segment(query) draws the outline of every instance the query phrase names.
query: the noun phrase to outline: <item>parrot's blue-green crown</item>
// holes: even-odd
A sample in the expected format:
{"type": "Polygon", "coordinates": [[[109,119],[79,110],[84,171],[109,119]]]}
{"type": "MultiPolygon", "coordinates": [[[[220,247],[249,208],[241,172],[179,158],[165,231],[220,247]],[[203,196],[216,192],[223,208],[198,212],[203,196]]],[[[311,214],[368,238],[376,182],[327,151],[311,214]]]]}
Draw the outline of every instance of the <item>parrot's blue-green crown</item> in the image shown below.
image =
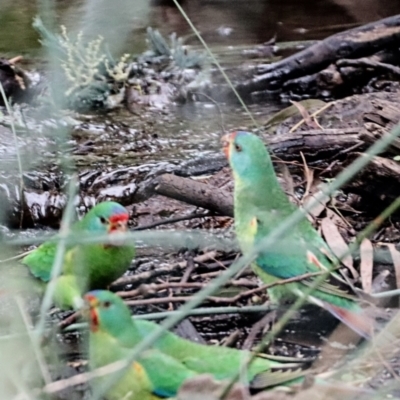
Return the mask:
{"type": "Polygon", "coordinates": [[[95,232],[102,232],[125,231],[128,219],[129,219],[129,214],[125,207],[116,202],[106,201],[98,204],[87,213],[80,223],[83,229],[95,232]]]}
{"type": "Polygon", "coordinates": [[[100,328],[117,337],[121,332],[121,327],[132,323],[130,311],[121,298],[115,294],[106,290],[94,290],[87,293],[84,297],[87,306],[89,310],[90,327],[92,331],[96,331],[100,328]]]}
{"type": "Polygon", "coordinates": [[[231,167],[236,178],[244,183],[248,179],[252,180],[258,178],[255,176],[260,174],[263,176],[271,172],[272,165],[270,157],[261,139],[255,135],[251,133],[243,131],[238,131],[224,136],[222,139],[225,153],[229,161],[231,167]]]}

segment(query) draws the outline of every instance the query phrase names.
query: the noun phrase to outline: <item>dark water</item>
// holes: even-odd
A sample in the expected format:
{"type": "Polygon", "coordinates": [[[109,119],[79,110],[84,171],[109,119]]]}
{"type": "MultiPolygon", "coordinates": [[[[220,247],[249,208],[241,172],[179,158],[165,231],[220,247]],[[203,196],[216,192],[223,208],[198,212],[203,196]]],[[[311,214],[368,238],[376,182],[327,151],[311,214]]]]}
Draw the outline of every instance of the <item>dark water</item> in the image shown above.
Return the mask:
{"type": "MultiPolygon", "coordinates": [[[[268,40],[276,34],[278,41],[293,41],[309,39],[319,39],[341,30],[400,13],[400,0],[236,0],[181,0],[181,4],[190,18],[210,45],[222,44],[232,46],[247,44],[258,44],[268,40]]],[[[55,24],[64,24],[68,29],[93,34],[102,34],[112,45],[112,49],[122,48],[132,53],[139,52],[145,48],[144,40],[146,26],[158,27],[163,33],[176,33],[191,42],[192,31],[171,0],[112,0],[60,0],[52,2],[42,0],[37,2],[30,0],[0,0],[0,52],[10,54],[35,52],[40,48],[36,34],[31,26],[32,18],[39,13],[44,16],[48,15],[52,5],[56,16],[55,24]]]]}

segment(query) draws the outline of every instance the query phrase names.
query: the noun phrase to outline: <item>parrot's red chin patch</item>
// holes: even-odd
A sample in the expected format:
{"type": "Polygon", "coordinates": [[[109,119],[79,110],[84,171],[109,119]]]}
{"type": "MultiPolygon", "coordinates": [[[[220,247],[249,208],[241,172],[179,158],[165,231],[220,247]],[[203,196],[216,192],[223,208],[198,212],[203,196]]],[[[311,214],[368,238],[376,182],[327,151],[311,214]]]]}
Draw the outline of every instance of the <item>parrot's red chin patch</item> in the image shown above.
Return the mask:
{"type": "Polygon", "coordinates": [[[229,160],[230,156],[230,152],[231,144],[234,140],[237,134],[237,132],[232,132],[232,133],[224,135],[221,139],[221,140],[223,147],[223,151],[227,159],[229,160]]]}
{"type": "Polygon", "coordinates": [[[92,332],[96,332],[99,328],[99,321],[98,314],[96,308],[98,304],[98,299],[94,296],[89,294],[85,296],[85,299],[88,305],[88,314],[90,329],[92,332]]]}
{"type": "Polygon", "coordinates": [[[96,332],[99,328],[99,320],[97,312],[94,308],[91,308],[90,311],[90,329],[92,332],[96,332]]]}

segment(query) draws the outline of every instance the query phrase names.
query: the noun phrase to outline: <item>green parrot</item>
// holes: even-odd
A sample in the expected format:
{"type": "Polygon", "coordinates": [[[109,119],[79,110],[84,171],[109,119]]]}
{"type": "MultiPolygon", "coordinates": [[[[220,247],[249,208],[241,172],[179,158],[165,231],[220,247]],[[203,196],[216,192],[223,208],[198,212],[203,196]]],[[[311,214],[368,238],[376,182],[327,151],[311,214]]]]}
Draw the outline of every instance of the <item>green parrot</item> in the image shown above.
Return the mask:
{"type": "MultiPolygon", "coordinates": [[[[111,239],[106,243],[91,243],[67,246],[63,262],[62,272],[55,282],[54,301],[59,307],[79,309],[82,305],[82,296],[87,290],[105,288],[124,273],[128,268],[135,254],[135,245],[127,245],[113,238],[114,234],[127,231],[127,224],[129,217],[128,211],[121,205],[115,202],[107,201],[98,204],[89,211],[83,218],[72,225],[71,231],[79,237],[79,233],[108,234],[111,239]]],[[[44,285],[49,282],[57,247],[57,242],[49,240],[23,258],[22,263],[28,267],[30,274],[44,285]]]]}
{"type": "MultiPolygon", "coordinates": [[[[158,329],[158,325],[152,322],[143,320],[133,320],[129,310],[120,297],[108,291],[102,290],[94,290],[85,295],[85,300],[90,305],[91,335],[90,343],[94,345],[94,334],[99,335],[99,340],[95,350],[100,354],[100,361],[93,363],[97,365],[104,364],[105,360],[109,361],[112,355],[104,356],[105,352],[115,353],[111,347],[112,339],[120,346],[126,348],[132,348],[155,330],[158,329]],[[100,339],[100,331],[104,337],[108,336],[108,346],[106,340],[100,339]]],[[[163,379],[170,381],[170,375],[176,376],[179,372],[183,377],[182,368],[187,370],[187,375],[211,374],[218,380],[228,380],[236,376],[243,362],[249,357],[250,352],[224,347],[208,346],[192,342],[182,338],[170,332],[167,332],[153,344],[152,351],[156,351],[173,360],[181,366],[176,372],[173,368],[163,371],[163,379]]],[[[261,390],[269,387],[296,381],[304,375],[303,367],[305,361],[292,358],[267,356],[257,356],[244,373],[242,379],[253,389],[261,390]]]]}
{"type": "MultiPolygon", "coordinates": [[[[236,234],[243,253],[247,254],[284,220],[298,209],[289,200],[279,184],[268,152],[260,138],[248,132],[240,131],[225,135],[222,139],[224,150],[232,170],[234,179],[234,213],[236,234]]],[[[335,258],[326,243],[305,217],[287,232],[285,237],[270,250],[258,254],[252,269],[267,284],[309,273],[329,270],[335,258]]],[[[331,273],[328,279],[321,283],[307,300],[327,310],[363,337],[369,338],[372,332],[372,321],[358,305],[357,298],[346,285],[346,282],[335,273],[331,273]]],[[[312,283],[315,277],[269,289],[270,300],[276,303],[293,300],[298,296],[304,297],[304,292],[312,283]]]]}
{"type": "MultiPolygon", "coordinates": [[[[129,311],[120,298],[106,291],[94,291],[88,293],[85,297],[86,306],[83,311],[89,321],[90,330],[89,335],[89,366],[91,371],[115,362],[124,360],[129,352],[137,343],[135,336],[130,334],[130,329],[132,321],[129,311]],[[122,320],[118,319],[122,316],[122,320]]],[[[193,377],[197,374],[190,370],[180,362],[156,349],[152,349],[144,351],[137,360],[133,362],[121,379],[106,393],[107,400],[152,400],[171,397],[176,395],[180,387],[185,380],[193,377]]],[[[109,376],[97,378],[93,381],[94,386],[100,385],[109,376]]]]}

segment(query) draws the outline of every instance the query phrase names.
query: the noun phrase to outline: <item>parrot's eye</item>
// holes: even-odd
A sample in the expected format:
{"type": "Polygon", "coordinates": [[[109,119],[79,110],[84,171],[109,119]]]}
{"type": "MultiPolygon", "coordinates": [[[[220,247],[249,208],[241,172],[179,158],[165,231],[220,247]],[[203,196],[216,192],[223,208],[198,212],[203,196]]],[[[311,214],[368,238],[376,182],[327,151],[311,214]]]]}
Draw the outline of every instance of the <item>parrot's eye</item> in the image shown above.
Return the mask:
{"type": "Polygon", "coordinates": [[[242,147],[240,145],[236,144],[235,145],[235,149],[237,152],[241,152],[242,151],[242,147]]]}
{"type": "Polygon", "coordinates": [[[110,301],[106,301],[103,303],[103,307],[105,308],[109,308],[111,306],[111,302],[110,301]]]}
{"type": "Polygon", "coordinates": [[[106,224],[107,222],[106,218],[105,218],[101,216],[100,218],[100,222],[103,224],[106,224]]]}

